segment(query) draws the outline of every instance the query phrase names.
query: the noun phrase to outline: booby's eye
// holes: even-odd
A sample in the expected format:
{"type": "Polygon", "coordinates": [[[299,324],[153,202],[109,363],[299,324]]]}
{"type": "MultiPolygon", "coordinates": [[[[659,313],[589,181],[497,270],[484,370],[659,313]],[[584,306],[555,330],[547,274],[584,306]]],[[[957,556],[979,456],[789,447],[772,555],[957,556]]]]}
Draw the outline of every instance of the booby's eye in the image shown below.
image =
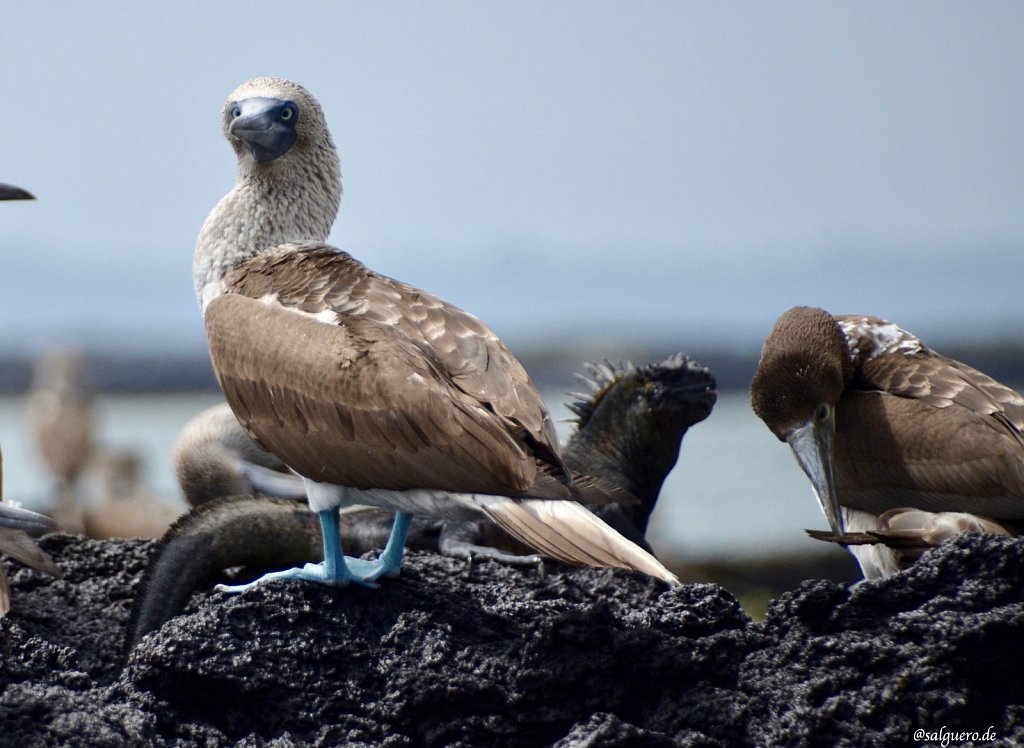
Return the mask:
{"type": "Polygon", "coordinates": [[[288,104],[283,106],[280,112],[280,119],[285,122],[288,122],[294,119],[297,114],[296,108],[292,104],[288,104]]]}
{"type": "Polygon", "coordinates": [[[241,111],[239,105],[233,105],[230,109],[230,117],[232,120],[237,119],[241,115],[241,111]]]}
{"type": "Polygon", "coordinates": [[[829,407],[823,403],[818,405],[815,411],[814,416],[815,420],[819,422],[823,422],[827,420],[830,412],[829,407]]]}

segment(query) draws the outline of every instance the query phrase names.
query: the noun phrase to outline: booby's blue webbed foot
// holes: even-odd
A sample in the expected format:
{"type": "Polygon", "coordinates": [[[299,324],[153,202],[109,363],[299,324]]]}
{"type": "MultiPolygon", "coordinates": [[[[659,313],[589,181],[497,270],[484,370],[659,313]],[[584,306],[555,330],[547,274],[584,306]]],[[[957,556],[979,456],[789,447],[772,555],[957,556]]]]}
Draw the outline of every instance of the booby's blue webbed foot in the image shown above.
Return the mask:
{"type": "MultiPolygon", "coordinates": [[[[346,586],[352,581],[363,583],[359,578],[350,573],[329,575],[324,563],[308,563],[302,567],[270,572],[248,583],[236,585],[217,584],[215,590],[232,594],[240,593],[274,580],[299,580],[335,586],[346,586]]],[[[376,583],[371,581],[366,586],[377,587],[376,583]]],[[[359,559],[346,559],[346,561],[359,561],[359,559]]]]}
{"type": "Polygon", "coordinates": [[[411,516],[403,512],[397,512],[389,539],[383,553],[374,561],[344,556],[340,541],[338,508],[319,512],[324,548],[324,561],[320,563],[309,563],[305,566],[268,573],[249,583],[238,585],[216,585],[216,590],[233,594],[239,593],[269,581],[280,580],[299,580],[335,586],[347,586],[351,581],[374,589],[377,585],[376,581],[381,578],[398,576],[411,516]]]}

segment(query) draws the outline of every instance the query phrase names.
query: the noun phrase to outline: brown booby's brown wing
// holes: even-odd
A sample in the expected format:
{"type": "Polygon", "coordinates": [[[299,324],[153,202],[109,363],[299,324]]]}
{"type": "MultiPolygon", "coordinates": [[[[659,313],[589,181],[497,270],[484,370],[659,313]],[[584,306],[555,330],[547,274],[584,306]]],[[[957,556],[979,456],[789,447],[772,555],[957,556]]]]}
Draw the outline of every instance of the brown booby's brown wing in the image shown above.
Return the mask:
{"type": "Polygon", "coordinates": [[[948,408],[956,404],[978,415],[995,416],[996,423],[1024,447],[1024,396],[970,366],[925,348],[914,354],[891,353],[874,357],[865,363],[854,386],[859,389],[877,390],[903,397],[918,399],[937,408],[948,408]]]}
{"type": "Polygon", "coordinates": [[[837,407],[836,479],[843,505],[878,514],[899,505],[934,511],[968,512],[1004,520],[1024,520],[1024,397],[980,372],[925,348],[915,353],[892,352],[872,357],[865,363],[837,407]]]}
{"type": "Polygon", "coordinates": [[[371,272],[349,256],[324,245],[285,245],[281,251],[248,262],[228,277],[228,291],[210,303],[205,314],[213,364],[234,412],[263,444],[299,473],[315,480],[362,488],[434,488],[455,491],[568,498],[571,490],[559,480],[561,466],[548,461],[546,450],[557,456],[556,444],[548,433],[550,419],[528,377],[501,342],[478,320],[430,295],[371,272]]]}

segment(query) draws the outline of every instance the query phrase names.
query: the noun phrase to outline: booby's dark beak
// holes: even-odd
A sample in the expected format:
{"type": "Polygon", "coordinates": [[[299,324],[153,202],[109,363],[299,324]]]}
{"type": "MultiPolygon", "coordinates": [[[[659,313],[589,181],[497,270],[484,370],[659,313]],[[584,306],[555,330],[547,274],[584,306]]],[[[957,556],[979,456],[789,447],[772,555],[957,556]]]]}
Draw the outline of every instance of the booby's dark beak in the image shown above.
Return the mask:
{"type": "Polygon", "coordinates": [[[4,527],[23,531],[32,536],[36,536],[52,531],[59,530],[59,526],[53,520],[46,516],[29,510],[7,504],[0,504],[0,527],[4,527]]]}
{"type": "Polygon", "coordinates": [[[833,464],[833,448],[835,432],[834,408],[822,405],[817,413],[802,425],[792,430],[786,438],[799,464],[811,482],[817,498],[833,532],[840,536],[845,535],[845,528],[834,477],[833,464]]]}
{"type": "Polygon", "coordinates": [[[293,102],[263,97],[255,97],[238,102],[231,107],[230,115],[229,133],[247,145],[255,161],[262,163],[269,162],[281,157],[291,149],[297,138],[296,125],[299,118],[299,110],[293,102]]]}
{"type": "Polygon", "coordinates": [[[21,188],[5,184],[0,184],[0,200],[34,200],[36,196],[21,188]]]}

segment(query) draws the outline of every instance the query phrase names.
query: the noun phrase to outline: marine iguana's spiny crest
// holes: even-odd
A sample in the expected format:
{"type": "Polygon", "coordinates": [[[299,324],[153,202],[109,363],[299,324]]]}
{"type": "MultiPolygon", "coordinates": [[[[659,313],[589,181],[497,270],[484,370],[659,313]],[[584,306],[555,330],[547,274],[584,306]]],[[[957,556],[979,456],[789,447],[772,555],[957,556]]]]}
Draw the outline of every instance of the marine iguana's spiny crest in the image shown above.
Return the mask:
{"type": "MultiPolygon", "coordinates": [[[[662,361],[637,367],[630,360],[616,364],[608,360],[585,364],[589,376],[576,373],[576,378],[591,390],[590,394],[578,392],[567,393],[575,400],[565,405],[577,418],[570,419],[580,430],[586,426],[611,390],[618,384],[635,372],[637,384],[647,387],[656,387],[660,384],[665,386],[667,394],[674,387],[689,387],[700,386],[700,382],[687,375],[706,373],[708,380],[706,384],[709,392],[714,390],[714,381],[705,367],[681,353],[676,353],[662,361]]],[[[642,399],[651,407],[655,407],[648,392],[642,399]]]]}

